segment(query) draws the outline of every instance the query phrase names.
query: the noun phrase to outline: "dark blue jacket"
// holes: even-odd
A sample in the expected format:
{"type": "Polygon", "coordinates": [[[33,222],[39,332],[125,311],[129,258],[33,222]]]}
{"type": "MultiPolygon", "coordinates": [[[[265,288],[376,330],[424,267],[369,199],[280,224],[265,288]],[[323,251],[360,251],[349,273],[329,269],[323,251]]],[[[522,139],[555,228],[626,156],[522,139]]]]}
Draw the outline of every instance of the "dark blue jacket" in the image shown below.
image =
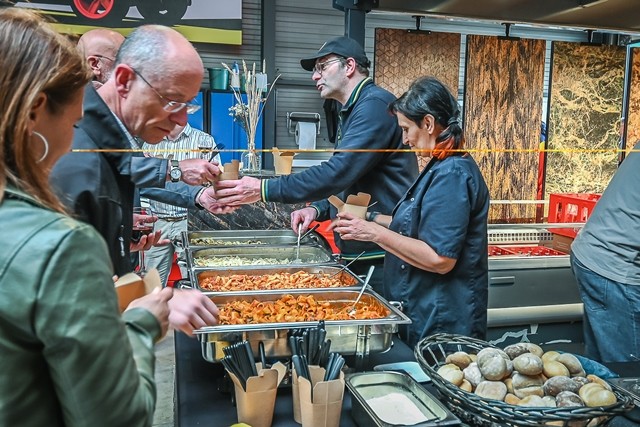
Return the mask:
{"type": "MultiPolygon", "coordinates": [[[[350,99],[340,112],[336,146],[336,150],[357,150],[362,149],[385,150],[393,149],[400,151],[360,152],[336,151],[329,160],[302,172],[269,180],[262,184],[266,201],[291,203],[310,201],[319,201],[313,205],[318,209],[320,221],[335,217],[337,210],[324,199],[336,194],[343,202],[348,195],[363,192],[371,194],[371,203],[378,202],[370,209],[389,215],[402,195],[416,179],[418,172],[416,155],[402,145],[402,133],[397,123],[397,118],[388,112],[387,107],[395,98],[393,94],[375,85],[370,78],[366,78],[354,90],[350,99]]],[[[384,253],[378,246],[370,242],[342,241],[336,233],[335,240],[345,258],[365,250],[382,258],[384,253]]]]}

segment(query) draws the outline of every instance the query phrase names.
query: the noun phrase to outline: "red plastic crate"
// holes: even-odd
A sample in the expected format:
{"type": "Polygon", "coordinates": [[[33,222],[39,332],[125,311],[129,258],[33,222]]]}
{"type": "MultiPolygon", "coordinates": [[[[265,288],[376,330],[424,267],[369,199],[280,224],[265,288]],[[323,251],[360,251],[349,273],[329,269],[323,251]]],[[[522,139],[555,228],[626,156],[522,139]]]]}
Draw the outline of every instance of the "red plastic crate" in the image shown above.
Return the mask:
{"type": "Polygon", "coordinates": [[[567,254],[544,246],[498,246],[488,245],[488,252],[489,256],[558,256],[565,255],[567,254]]]}
{"type": "MultiPolygon", "coordinates": [[[[548,223],[575,223],[586,222],[597,202],[600,198],[602,194],[579,194],[575,193],[559,194],[551,193],[549,201],[549,206],[548,223]]],[[[573,228],[550,228],[550,232],[568,237],[575,238],[579,229],[573,228]]]]}
{"type": "Polygon", "coordinates": [[[491,256],[514,255],[514,253],[504,248],[497,246],[489,245],[488,248],[488,255],[491,256]]]}

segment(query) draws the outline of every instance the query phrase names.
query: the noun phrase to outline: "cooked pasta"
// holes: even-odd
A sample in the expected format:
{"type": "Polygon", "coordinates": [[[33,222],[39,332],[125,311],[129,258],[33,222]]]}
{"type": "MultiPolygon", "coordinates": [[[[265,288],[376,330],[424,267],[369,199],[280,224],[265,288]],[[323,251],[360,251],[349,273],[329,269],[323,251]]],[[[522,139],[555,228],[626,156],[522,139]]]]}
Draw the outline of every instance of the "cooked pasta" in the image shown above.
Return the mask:
{"type": "Polygon", "coordinates": [[[354,313],[350,315],[351,303],[345,302],[316,300],[313,295],[300,295],[296,297],[292,295],[286,295],[275,301],[237,300],[221,306],[219,319],[221,325],[230,324],[235,325],[246,324],[297,322],[328,320],[346,320],[379,319],[384,318],[388,315],[388,311],[383,305],[376,301],[372,303],[359,302],[354,313]]]}
{"type": "Polygon", "coordinates": [[[313,288],[335,288],[356,285],[356,278],[343,273],[336,275],[317,273],[316,274],[303,271],[299,271],[294,273],[279,273],[259,275],[236,274],[227,276],[223,276],[217,275],[203,278],[199,280],[200,287],[204,290],[217,292],[228,291],[269,290],[313,288]]]}

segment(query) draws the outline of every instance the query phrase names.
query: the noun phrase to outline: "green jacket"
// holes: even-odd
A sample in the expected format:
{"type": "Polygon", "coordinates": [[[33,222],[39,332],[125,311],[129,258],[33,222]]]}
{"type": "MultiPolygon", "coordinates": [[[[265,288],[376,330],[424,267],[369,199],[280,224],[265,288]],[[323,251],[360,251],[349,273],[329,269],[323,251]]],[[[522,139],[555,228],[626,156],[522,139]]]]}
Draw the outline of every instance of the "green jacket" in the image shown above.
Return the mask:
{"type": "Polygon", "coordinates": [[[154,316],[145,309],[131,309],[120,316],[112,276],[112,269],[105,242],[92,227],[47,209],[22,192],[8,188],[0,205],[0,350],[0,426],[128,426],[151,426],[156,398],[154,375],[154,342],[160,334],[160,327],[154,316]]]}

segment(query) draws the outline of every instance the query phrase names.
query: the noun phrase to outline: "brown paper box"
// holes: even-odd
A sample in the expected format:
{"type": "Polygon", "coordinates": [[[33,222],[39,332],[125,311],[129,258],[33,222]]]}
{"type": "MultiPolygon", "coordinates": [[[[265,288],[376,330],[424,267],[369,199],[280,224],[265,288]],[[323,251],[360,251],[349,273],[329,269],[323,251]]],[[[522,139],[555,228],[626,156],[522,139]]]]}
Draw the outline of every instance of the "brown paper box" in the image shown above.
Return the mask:
{"type": "Polygon", "coordinates": [[[291,174],[293,158],[295,154],[294,152],[285,151],[281,151],[276,148],[274,148],[272,152],[274,159],[274,163],[275,173],[278,175],[287,175],[291,174]]]}
{"type": "Polygon", "coordinates": [[[161,288],[161,282],[159,274],[156,269],[151,269],[146,274],[144,279],[134,273],[129,273],[122,276],[115,282],[115,286],[120,312],[123,312],[132,301],[150,293],[156,288],[161,288]]]}
{"type": "Polygon", "coordinates": [[[298,377],[298,389],[300,404],[301,419],[303,427],[339,427],[345,386],[344,377],[344,373],[340,372],[340,378],[332,381],[322,381],[326,370],[317,366],[309,366],[312,379],[312,384],[306,378],[298,377]],[[312,386],[313,388],[313,400],[311,393],[312,386]]]}
{"type": "Polygon", "coordinates": [[[357,195],[349,195],[345,203],[335,195],[329,196],[328,201],[337,208],[339,213],[344,212],[348,212],[365,220],[367,210],[371,197],[368,193],[359,192],[357,195]]]}
{"type": "Polygon", "coordinates": [[[556,234],[553,234],[552,243],[552,248],[561,252],[570,253],[570,249],[573,242],[574,238],[556,234]]]}
{"type": "Polygon", "coordinates": [[[269,369],[262,369],[261,363],[257,363],[258,376],[251,377],[247,380],[246,391],[243,388],[238,378],[233,374],[229,372],[229,375],[234,384],[238,422],[245,423],[253,427],[271,427],[278,385],[282,380],[286,372],[286,367],[281,363],[277,362],[269,369]]]}

